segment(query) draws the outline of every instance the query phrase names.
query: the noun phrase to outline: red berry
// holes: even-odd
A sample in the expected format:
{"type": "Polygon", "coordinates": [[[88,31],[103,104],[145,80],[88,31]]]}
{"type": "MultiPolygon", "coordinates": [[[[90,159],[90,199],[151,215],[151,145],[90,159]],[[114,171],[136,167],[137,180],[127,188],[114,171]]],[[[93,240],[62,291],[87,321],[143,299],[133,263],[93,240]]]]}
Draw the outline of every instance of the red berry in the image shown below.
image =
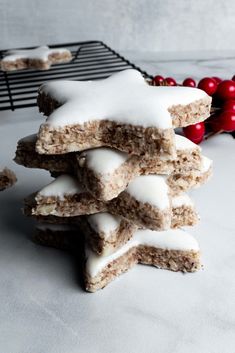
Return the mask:
{"type": "Polygon", "coordinates": [[[220,129],[227,132],[230,132],[235,130],[235,112],[233,111],[223,111],[218,117],[217,123],[219,128],[220,129]]]}
{"type": "Polygon", "coordinates": [[[159,75],[156,75],[153,79],[153,83],[157,86],[161,85],[163,83],[164,79],[165,78],[159,75]]]}
{"type": "Polygon", "coordinates": [[[227,110],[231,111],[234,111],[235,113],[235,100],[229,100],[225,101],[222,107],[223,111],[229,111],[227,110]]]}
{"type": "Polygon", "coordinates": [[[222,80],[222,79],[218,77],[212,77],[212,80],[213,78],[216,82],[218,84],[223,81],[222,80]]]}
{"type": "Polygon", "coordinates": [[[203,139],[205,132],[205,127],[204,122],[200,122],[193,125],[188,126],[183,128],[184,134],[185,136],[193,142],[197,144],[199,144],[203,139]]]}
{"type": "Polygon", "coordinates": [[[171,86],[176,86],[177,84],[174,78],[170,77],[166,77],[168,78],[165,78],[164,82],[168,85],[171,86]]]}
{"type": "Polygon", "coordinates": [[[198,88],[204,90],[208,95],[212,96],[215,92],[217,88],[217,84],[215,80],[212,78],[206,77],[202,79],[201,79],[198,84],[198,88]]]}
{"type": "Polygon", "coordinates": [[[218,86],[216,94],[216,97],[221,100],[226,100],[235,99],[235,82],[232,80],[223,80],[218,86]]]}
{"type": "Polygon", "coordinates": [[[183,86],[192,87],[196,87],[196,83],[195,80],[194,80],[191,78],[186,78],[183,82],[183,86]]]}

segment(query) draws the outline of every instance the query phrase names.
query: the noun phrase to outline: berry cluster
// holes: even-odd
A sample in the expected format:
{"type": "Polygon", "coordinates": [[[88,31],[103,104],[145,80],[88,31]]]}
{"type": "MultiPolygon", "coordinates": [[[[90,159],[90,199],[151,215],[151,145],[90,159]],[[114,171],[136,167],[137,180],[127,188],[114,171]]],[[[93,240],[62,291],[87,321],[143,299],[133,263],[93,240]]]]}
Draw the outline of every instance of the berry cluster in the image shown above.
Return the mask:
{"type": "MultiPolygon", "coordinates": [[[[189,77],[182,82],[182,86],[193,87],[197,87],[205,91],[208,95],[212,96],[212,115],[204,122],[194,124],[183,129],[185,136],[195,143],[199,144],[203,140],[206,135],[213,135],[222,132],[230,132],[235,131],[235,74],[231,80],[223,80],[218,77],[206,77],[201,79],[197,86],[195,80],[189,77]]],[[[178,85],[174,78],[168,77],[165,78],[159,75],[156,75],[151,83],[156,86],[174,86],[178,85]]]]}

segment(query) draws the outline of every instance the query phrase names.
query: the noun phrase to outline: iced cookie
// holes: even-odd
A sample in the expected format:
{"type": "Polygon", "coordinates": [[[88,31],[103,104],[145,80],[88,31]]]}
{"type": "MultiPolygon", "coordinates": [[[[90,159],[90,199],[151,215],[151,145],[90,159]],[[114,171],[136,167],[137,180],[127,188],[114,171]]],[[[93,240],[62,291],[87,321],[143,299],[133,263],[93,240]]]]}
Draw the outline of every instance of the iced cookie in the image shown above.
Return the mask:
{"type": "MultiPolygon", "coordinates": [[[[116,198],[108,202],[103,202],[96,199],[89,193],[82,188],[76,178],[69,175],[62,175],[34,195],[25,200],[25,213],[39,216],[74,217],[108,211],[113,214],[122,216],[137,225],[137,226],[156,230],[161,230],[168,229],[171,224],[171,201],[172,197],[169,195],[171,191],[167,183],[167,178],[164,176],[156,175],[142,176],[138,177],[131,182],[125,191],[124,191],[116,198]]],[[[172,187],[180,182],[180,179],[173,180],[172,187]]]]}
{"type": "Polygon", "coordinates": [[[16,183],[17,179],[15,175],[12,171],[7,168],[3,168],[5,169],[0,170],[0,191],[2,191],[12,186],[16,183]]]}
{"type": "Polygon", "coordinates": [[[175,135],[177,156],[175,160],[171,160],[162,158],[144,158],[140,156],[131,156],[125,153],[109,148],[100,148],[88,150],[80,154],[76,154],[77,163],[74,164],[75,171],[83,187],[91,193],[95,197],[101,200],[108,201],[118,196],[128,185],[132,180],[141,175],[156,174],[185,174],[186,176],[193,171],[200,171],[202,160],[200,147],[196,145],[189,140],[182,136],[175,135]]]}
{"type": "MultiPolygon", "coordinates": [[[[51,214],[47,215],[41,215],[37,213],[36,203],[34,198],[29,198],[25,203],[24,214],[28,216],[32,216],[37,220],[42,223],[49,224],[75,224],[82,228],[85,233],[90,233],[95,231],[93,230],[97,230],[96,234],[94,234],[94,238],[104,238],[111,242],[115,238],[121,238],[119,231],[119,226],[120,220],[123,229],[131,223],[126,219],[117,215],[112,215],[107,212],[102,212],[94,214],[90,212],[87,213],[87,215],[77,216],[72,216],[62,217],[51,214]],[[118,224],[118,227],[115,228],[115,236],[111,238],[106,225],[111,223],[114,224],[118,224]],[[95,228],[91,225],[96,223],[99,224],[95,228]]],[[[172,198],[171,223],[171,228],[177,228],[185,226],[191,226],[197,223],[199,218],[198,217],[194,204],[187,194],[183,194],[172,198]]],[[[133,224],[134,225],[133,229],[137,229],[137,226],[133,224]]],[[[108,210],[108,204],[107,207],[108,210]]]]}
{"type": "Polygon", "coordinates": [[[26,205],[26,209],[31,209],[32,215],[39,216],[48,216],[71,217],[109,211],[112,213],[123,215],[129,220],[143,227],[147,226],[156,229],[164,229],[169,228],[171,220],[171,203],[169,195],[169,190],[164,177],[158,176],[144,176],[144,188],[145,192],[139,193],[137,189],[140,182],[135,179],[135,183],[131,184],[125,192],[121,193],[117,199],[120,198],[119,202],[103,202],[96,199],[89,193],[82,188],[76,178],[69,175],[61,175],[52,182],[37,193],[31,196],[25,201],[26,205]],[[132,209],[132,205],[138,205],[137,209],[132,209]]]}
{"type": "Polygon", "coordinates": [[[40,87],[38,97],[39,110],[48,117],[45,123],[41,125],[36,146],[37,152],[41,154],[61,154],[103,146],[108,146],[132,154],[141,155],[148,154],[152,156],[158,154],[175,157],[174,127],[185,126],[204,120],[210,115],[211,98],[203,91],[195,88],[183,87],[154,87],[147,84],[141,73],[136,70],[130,69],[115,74],[107,79],[96,81],[56,81],[46,83],[40,87]]]}
{"type": "Polygon", "coordinates": [[[93,251],[100,255],[106,255],[110,254],[114,252],[122,246],[131,238],[138,227],[124,218],[119,216],[114,216],[107,212],[104,212],[82,217],[80,218],[79,225],[81,230],[86,236],[86,240],[90,246],[93,251]]]}
{"type": "Polygon", "coordinates": [[[99,200],[108,201],[118,196],[134,178],[140,175],[157,174],[175,174],[177,179],[179,174],[185,174],[185,179],[188,179],[188,175],[192,175],[192,171],[198,172],[201,168],[202,160],[200,147],[196,145],[186,138],[179,135],[175,135],[177,157],[174,161],[164,158],[144,158],[140,156],[131,156],[125,153],[109,148],[100,148],[88,150],[81,153],[70,153],[62,155],[40,155],[35,151],[36,135],[31,135],[20,140],[17,147],[15,161],[19,164],[32,168],[41,168],[49,170],[53,176],[57,173],[72,173],[76,174],[83,187],[99,200]]]}
{"type": "Polygon", "coordinates": [[[26,215],[31,210],[32,215],[39,216],[46,216],[69,217],[78,216],[86,214],[91,214],[108,210],[106,204],[98,200],[94,199],[94,197],[82,188],[76,178],[69,175],[61,175],[54,180],[48,185],[43,188],[37,193],[30,196],[25,200],[25,207],[26,215]]]}
{"type": "Polygon", "coordinates": [[[200,259],[200,252],[198,243],[190,234],[182,230],[179,229],[175,230],[170,230],[162,232],[158,232],[149,230],[137,230],[132,238],[123,246],[115,252],[107,256],[99,256],[88,247],[86,248],[85,280],[86,291],[93,292],[104,287],[118,276],[127,271],[137,263],[152,265],[162,269],[166,269],[174,271],[191,272],[197,271],[201,268],[200,259]]]}
{"type": "Polygon", "coordinates": [[[72,57],[71,52],[67,49],[61,48],[51,49],[47,46],[43,46],[36,48],[32,49],[18,50],[11,50],[7,52],[5,57],[1,61],[1,69],[4,71],[10,71],[26,69],[31,69],[46,70],[50,69],[51,64],[62,63],[66,62],[71,61],[72,57]]]}
{"type": "Polygon", "coordinates": [[[205,157],[203,157],[201,170],[196,172],[192,171],[185,174],[172,174],[168,176],[164,175],[154,175],[140,176],[131,181],[125,190],[114,199],[108,202],[108,209],[110,213],[121,215],[134,223],[140,227],[142,227],[154,230],[165,230],[169,228],[170,219],[168,216],[169,206],[168,201],[173,197],[181,194],[193,188],[201,185],[207,181],[211,175],[212,171],[212,161],[205,157]]]}
{"type": "Polygon", "coordinates": [[[108,209],[110,213],[123,216],[124,217],[135,224],[140,227],[156,230],[164,230],[169,229],[171,222],[171,204],[170,191],[166,181],[166,177],[159,175],[149,175],[147,176],[140,176],[134,179],[128,186],[119,196],[108,203],[108,209]]]}
{"type": "MultiPolygon", "coordinates": [[[[105,212],[82,217],[79,220],[79,227],[86,236],[88,242],[93,250],[100,255],[109,255],[125,244],[133,235],[138,228],[138,226],[130,222],[125,218],[105,212]]],[[[172,199],[171,228],[179,228],[185,226],[191,226],[196,224],[199,218],[194,205],[190,198],[186,195],[179,196],[172,199]]]]}

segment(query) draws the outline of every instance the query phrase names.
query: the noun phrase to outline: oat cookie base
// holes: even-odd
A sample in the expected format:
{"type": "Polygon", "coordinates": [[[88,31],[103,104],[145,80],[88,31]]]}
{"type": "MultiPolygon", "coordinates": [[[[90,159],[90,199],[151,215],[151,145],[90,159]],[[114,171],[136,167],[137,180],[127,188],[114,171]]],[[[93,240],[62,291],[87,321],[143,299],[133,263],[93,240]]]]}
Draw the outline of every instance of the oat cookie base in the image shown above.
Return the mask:
{"type": "Polygon", "coordinates": [[[85,287],[87,291],[94,292],[107,286],[110,282],[123,273],[132,268],[135,264],[139,263],[151,265],[159,268],[173,271],[190,272],[195,272],[201,268],[200,259],[200,253],[192,251],[164,250],[146,246],[137,246],[139,247],[132,248],[126,253],[117,259],[108,264],[98,275],[92,278],[85,271],[85,287]]]}

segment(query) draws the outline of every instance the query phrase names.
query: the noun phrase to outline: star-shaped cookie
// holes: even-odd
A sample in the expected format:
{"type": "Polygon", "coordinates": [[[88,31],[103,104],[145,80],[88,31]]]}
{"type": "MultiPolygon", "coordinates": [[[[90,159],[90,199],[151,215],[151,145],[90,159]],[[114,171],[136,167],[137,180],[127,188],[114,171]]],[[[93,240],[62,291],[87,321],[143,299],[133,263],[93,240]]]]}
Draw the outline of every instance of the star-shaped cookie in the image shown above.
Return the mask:
{"type": "Polygon", "coordinates": [[[120,249],[108,256],[100,256],[95,253],[88,247],[86,247],[85,280],[85,286],[87,291],[94,292],[104,287],[119,275],[127,271],[138,263],[151,265],[162,269],[166,269],[174,271],[191,272],[195,272],[201,268],[200,259],[200,253],[199,246],[195,238],[188,233],[180,229],[175,230],[161,231],[141,230],[137,230],[129,241],[120,249]]]}
{"type": "MultiPolygon", "coordinates": [[[[138,263],[143,264],[151,265],[161,269],[165,269],[173,271],[194,272],[201,269],[201,260],[199,244],[193,236],[184,230],[178,229],[159,232],[148,230],[137,230],[129,241],[123,246],[110,255],[98,255],[87,245],[85,245],[85,256],[84,277],[86,290],[90,292],[94,292],[108,285],[110,282],[123,273],[129,270],[138,263]]],[[[45,224],[37,226],[37,232],[34,238],[36,242],[46,246],[50,246],[66,250],[69,249],[78,250],[84,248],[82,245],[82,234],[78,228],[70,227],[64,224],[58,225],[45,224]]]]}
{"type": "Polygon", "coordinates": [[[51,49],[47,46],[42,46],[32,49],[18,50],[14,50],[8,51],[5,57],[1,61],[1,69],[4,71],[9,71],[25,69],[32,69],[46,70],[50,69],[51,64],[58,63],[67,62],[71,60],[72,58],[71,52],[67,49],[61,48],[51,49]]]}
{"type": "Polygon", "coordinates": [[[174,127],[185,126],[204,120],[209,116],[211,99],[204,91],[195,88],[183,87],[154,87],[149,85],[137,70],[129,69],[115,74],[107,79],[95,81],[59,81],[49,82],[41,86],[39,90],[38,100],[39,110],[48,116],[46,123],[41,125],[36,146],[37,152],[43,154],[60,154],[102,146],[110,146],[131,154],[144,155],[165,154],[171,157],[175,157],[174,127]]]}

